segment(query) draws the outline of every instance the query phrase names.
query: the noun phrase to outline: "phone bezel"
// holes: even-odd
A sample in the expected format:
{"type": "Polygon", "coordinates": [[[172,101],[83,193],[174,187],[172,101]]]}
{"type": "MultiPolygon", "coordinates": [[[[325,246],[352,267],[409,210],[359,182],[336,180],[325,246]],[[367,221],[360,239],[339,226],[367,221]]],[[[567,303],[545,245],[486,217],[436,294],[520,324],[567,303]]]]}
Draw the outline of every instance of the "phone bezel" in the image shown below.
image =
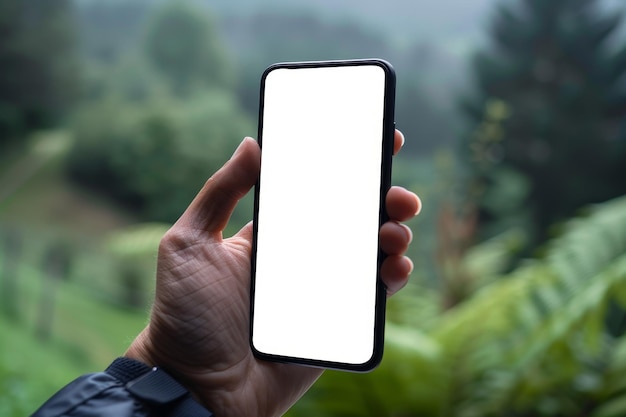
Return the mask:
{"type": "MultiPolygon", "coordinates": [[[[268,75],[273,71],[279,69],[294,69],[373,65],[380,67],[385,71],[385,86],[383,116],[383,137],[381,145],[382,160],[380,173],[381,179],[379,208],[379,226],[389,219],[385,208],[385,198],[391,183],[391,172],[395,125],[394,119],[396,78],[394,69],[387,61],[380,59],[360,59],[354,60],[315,61],[277,63],[270,66],[263,72],[261,80],[259,104],[258,133],[257,140],[262,152],[263,144],[263,125],[265,82],[268,75]]],[[[260,186],[260,177],[255,186],[254,201],[253,239],[252,243],[249,330],[249,343],[254,356],[260,359],[277,362],[290,363],[322,368],[358,372],[367,372],[372,370],[381,362],[384,348],[384,332],[386,301],[386,287],[380,277],[380,268],[385,256],[379,246],[375,310],[375,320],[373,332],[373,352],[369,360],[358,364],[325,361],[316,359],[293,357],[262,352],[255,348],[253,341],[253,334],[255,291],[257,228],[260,186]]]]}

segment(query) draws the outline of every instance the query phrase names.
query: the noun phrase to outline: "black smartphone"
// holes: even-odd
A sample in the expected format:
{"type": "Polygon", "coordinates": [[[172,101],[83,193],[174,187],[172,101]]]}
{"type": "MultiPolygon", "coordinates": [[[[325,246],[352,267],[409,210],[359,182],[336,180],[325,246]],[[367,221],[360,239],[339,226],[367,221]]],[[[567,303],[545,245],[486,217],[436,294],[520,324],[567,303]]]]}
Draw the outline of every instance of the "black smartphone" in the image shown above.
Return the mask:
{"type": "Polygon", "coordinates": [[[262,359],[353,371],[369,371],[382,360],[386,290],[378,274],[384,255],[379,248],[379,228],[387,218],[384,201],[390,182],[394,135],[395,75],[391,65],[384,60],[360,60],[274,64],[264,72],[261,81],[258,142],[261,148],[261,170],[255,193],[250,329],[250,344],[255,355],[262,359]]]}

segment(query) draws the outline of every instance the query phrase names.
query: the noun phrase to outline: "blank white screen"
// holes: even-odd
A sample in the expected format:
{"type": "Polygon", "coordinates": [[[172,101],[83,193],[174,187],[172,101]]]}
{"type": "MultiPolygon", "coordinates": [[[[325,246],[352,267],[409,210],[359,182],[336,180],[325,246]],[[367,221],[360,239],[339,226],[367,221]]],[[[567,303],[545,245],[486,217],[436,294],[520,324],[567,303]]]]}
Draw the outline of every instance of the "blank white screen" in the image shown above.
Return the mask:
{"type": "Polygon", "coordinates": [[[268,74],[265,83],[262,137],[262,156],[257,223],[256,264],[253,327],[253,344],[257,350],[269,354],[359,365],[368,361],[373,354],[375,314],[385,79],[385,71],[377,65],[354,66],[288,69],[276,69],[268,74]]]}

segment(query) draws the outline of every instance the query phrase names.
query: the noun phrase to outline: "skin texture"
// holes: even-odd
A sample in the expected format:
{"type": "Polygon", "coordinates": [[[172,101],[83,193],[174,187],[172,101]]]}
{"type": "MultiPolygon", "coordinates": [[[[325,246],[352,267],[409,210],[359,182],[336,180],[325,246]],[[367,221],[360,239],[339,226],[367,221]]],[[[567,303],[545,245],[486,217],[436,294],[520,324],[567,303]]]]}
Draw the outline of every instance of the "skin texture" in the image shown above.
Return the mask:
{"type": "MultiPolygon", "coordinates": [[[[260,150],[254,139],[246,138],[225,165],[210,178],[182,216],[163,238],[159,246],[156,293],[149,323],[128,349],[126,356],[165,369],[189,389],[199,401],[218,416],[280,416],[301,397],[322,373],[320,369],[261,361],[254,358],[249,346],[249,299],[252,222],[245,226],[234,236],[224,239],[222,233],[236,204],[253,186],[258,178],[260,165],[260,150]]],[[[392,187],[386,197],[386,207],[391,220],[381,227],[380,236],[381,249],[388,255],[381,268],[381,275],[390,296],[406,284],[413,267],[411,260],[403,256],[412,238],[411,230],[401,223],[418,214],[421,208],[420,200],[414,193],[400,187],[392,187]]],[[[394,151],[398,153],[404,141],[402,134],[396,130],[394,151]]]]}

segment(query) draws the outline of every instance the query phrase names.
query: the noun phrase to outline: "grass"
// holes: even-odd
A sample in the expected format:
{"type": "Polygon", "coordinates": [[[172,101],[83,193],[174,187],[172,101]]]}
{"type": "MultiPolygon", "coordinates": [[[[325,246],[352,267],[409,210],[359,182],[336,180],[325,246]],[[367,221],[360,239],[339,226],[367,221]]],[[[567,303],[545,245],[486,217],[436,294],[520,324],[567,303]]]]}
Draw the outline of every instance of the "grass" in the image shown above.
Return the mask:
{"type": "Polygon", "coordinates": [[[7,279],[7,265],[11,260],[18,265],[10,271],[16,285],[14,297],[19,308],[17,318],[9,319],[0,313],[0,417],[20,417],[29,415],[50,396],[79,375],[102,370],[116,357],[122,355],[134,337],[144,326],[147,320],[147,308],[142,311],[121,308],[119,303],[114,303],[115,292],[101,290],[119,288],[114,259],[101,250],[103,240],[112,232],[123,229],[134,222],[132,216],[110,203],[68,183],[63,172],[64,132],[54,132],[50,143],[60,145],[42,148],[38,139],[23,153],[4,154],[0,158],[0,191],[5,191],[0,202],[0,285],[7,279]],[[70,269],[67,275],[57,280],[51,280],[45,260],[48,250],[63,245],[68,246],[76,266],[70,269]],[[8,229],[20,236],[17,253],[7,254],[5,233],[8,229]],[[37,335],[44,316],[51,324],[49,337],[43,338],[37,335]],[[46,309],[46,302],[53,300],[53,309],[46,309]]]}
{"type": "Polygon", "coordinates": [[[147,312],[120,309],[116,306],[97,300],[82,287],[72,282],[61,281],[54,285],[44,284],[47,278],[39,269],[23,263],[19,271],[19,285],[17,291],[21,308],[17,320],[10,321],[0,315],[0,332],[5,340],[0,346],[0,385],[9,385],[6,390],[0,390],[9,394],[6,404],[12,404],[12,414],[0,407],[0,415],[21,416],[26,411],[23,405],[40,404],[65,384],[82,374],[102,370],[116,357],[122,355],[134,337],[146,324],[147,312]],[[43,296],[54,299],[54,308],[52,312],[51,337],[43,339],[37,336],[43,296]]]}
{"type": "MultiPolygon", "coordinates": [[[[64,172],[64,148],[60,147],[56,152],[42,152],[35,143],[21,156],[14,155],[12,163],[4,158],[0,162],[0,198],[0,225],[4,223],[27,228],[35,228],[47,231],[60,230],[70,236],[97,236],[108,231],[125,227],[135,222],[131,215],[108,201],[87,190],[76,187],[66,180],[64,172]],[[27,171],[29,174],[16,179],[12,176],[19,171],[27,171]],[[22,165],[33,165],[29,168],[22,168],[22,165]]],[[[53,132],[53,136],[64,136],[53,132]]]]}
{"type": "Polygon", "coordinates": [[[0,392],[7,393],[8,398],[0,402],[0,415],[20,417],[34,410],[28,408],[41,403],[65,384],[82,374],[102,370],[116,357],[122,355],[134,337],[145,325],[147,313],[139,311],[125,310],[94,298],[76,283],[59,281],[55,286],[47,285],[43,288],[45,278],[37,268],[22,265],[20,269],[18,293],[21,309],[17,320],[8,320],[0,315],[0,332],[3,336],[3,342],[0,346],[0,388],[0,392]],[[38,334],[41,301],[44,296],[54,298],[54,309],[52,313],[52,331],[49,338],[42,339],[38,334]]]}
{"type": "Polygon", "coordinates": [[[58,331],[51,340],[43,341],[36,339],[34,329],[30,326],[0,318],[0,333],[4,336],[0,353],[0,415],[17,417],[27,415],[63,386],[82,374],[102,370],[117,356],[123,353],[128,342],[142,325],[144,318],[135,316],[124,316],[112,309],[97,305],[84,300],[85,305],[90,304],[89,310],[79,312],[65,308],[59,316],[58,331]],[[66,320],[61,318],[71,313],[75,320],[66,320]]]}
{"type": "Polygon", "coordinates": [[[3,340],[0,350],[0,414],[4,417],[19,417],[29,415],[53,393],[85,370],[84,364],[77,364],[68,353],[66,348],[56,343],[38,343],[34,338],[32,332],[21,324],[8,321],[0,315],[0,330],[3,340]]]}

